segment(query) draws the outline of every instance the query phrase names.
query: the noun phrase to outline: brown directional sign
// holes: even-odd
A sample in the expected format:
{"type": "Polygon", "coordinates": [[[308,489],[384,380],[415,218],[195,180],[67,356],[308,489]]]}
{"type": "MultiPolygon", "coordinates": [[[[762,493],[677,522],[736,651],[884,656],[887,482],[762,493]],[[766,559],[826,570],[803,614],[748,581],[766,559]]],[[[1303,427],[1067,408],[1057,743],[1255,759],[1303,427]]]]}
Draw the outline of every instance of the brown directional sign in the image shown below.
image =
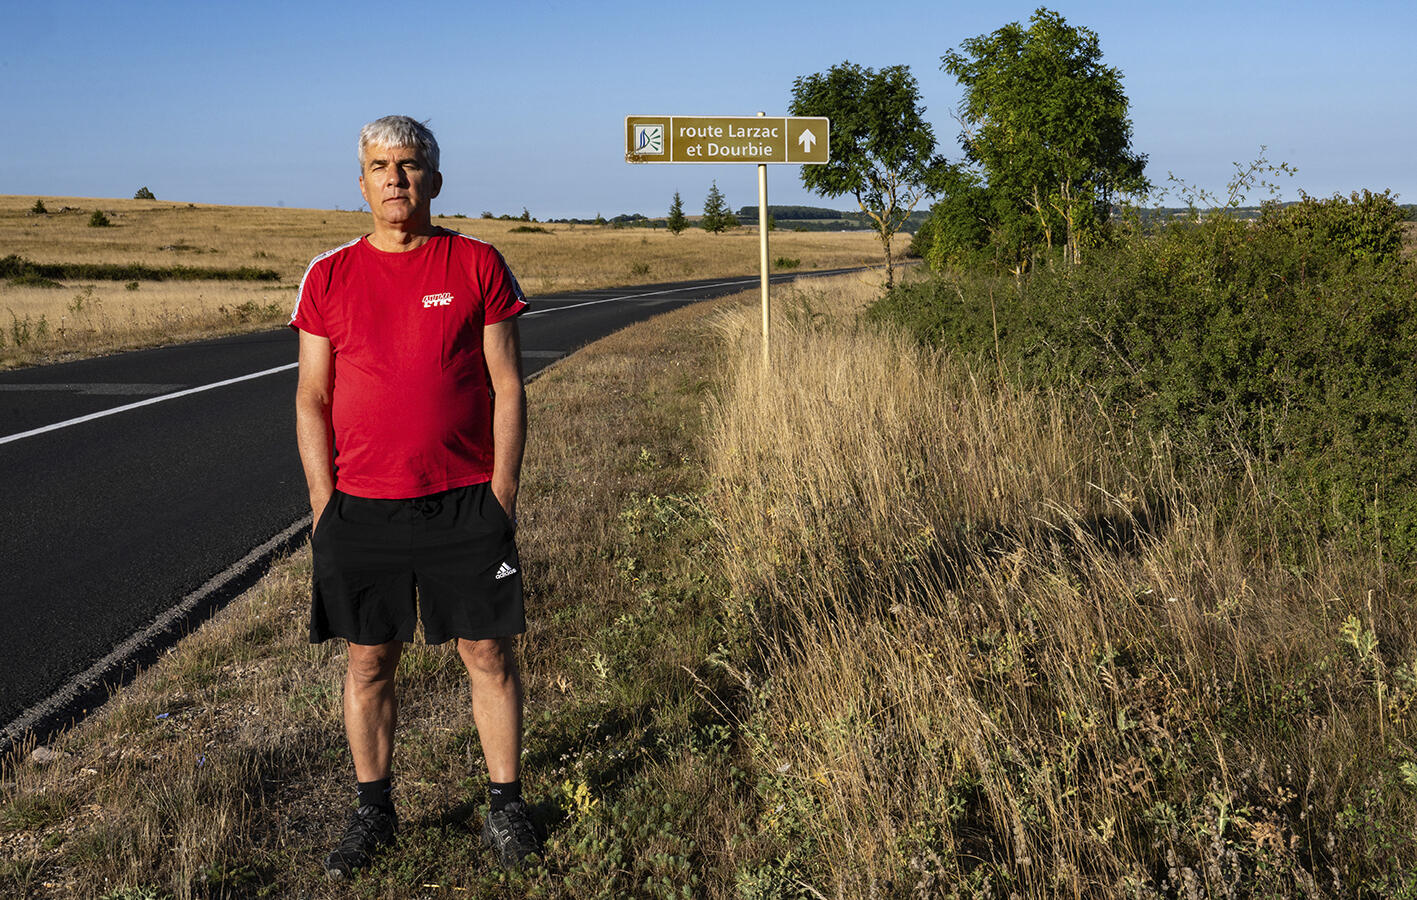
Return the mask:
{"type": "Polygon", "coordinates": [[[829,162],[829,119],[822,117],[779,117],[757,116],[720,117],[635,115],[626,117],[626,161],[633,163],[683,163],[824,164],[829,162]]]}

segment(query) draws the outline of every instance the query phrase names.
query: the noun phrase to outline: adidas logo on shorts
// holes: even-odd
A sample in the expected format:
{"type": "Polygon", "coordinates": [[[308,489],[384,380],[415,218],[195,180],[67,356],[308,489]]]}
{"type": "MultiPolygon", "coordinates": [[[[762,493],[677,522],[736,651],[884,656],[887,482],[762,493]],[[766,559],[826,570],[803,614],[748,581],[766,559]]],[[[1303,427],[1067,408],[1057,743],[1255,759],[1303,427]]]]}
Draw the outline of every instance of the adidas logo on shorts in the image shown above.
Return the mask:
{"type": "Polygon", "coordinates": [[[501,564],[494,577],[497,581],[516,574],[517,570],[504,561],[501,564]]]}

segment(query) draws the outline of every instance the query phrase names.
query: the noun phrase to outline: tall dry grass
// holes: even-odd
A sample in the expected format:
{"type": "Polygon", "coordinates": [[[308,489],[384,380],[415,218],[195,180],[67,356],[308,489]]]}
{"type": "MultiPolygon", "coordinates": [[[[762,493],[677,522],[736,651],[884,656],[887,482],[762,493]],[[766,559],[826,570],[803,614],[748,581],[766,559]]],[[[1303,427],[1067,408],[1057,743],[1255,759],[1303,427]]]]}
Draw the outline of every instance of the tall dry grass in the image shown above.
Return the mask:
{"type": "Polygon", "coordinates": [[[1287,896],[1412,895],[1417,852],[1413,829],[1414,617],[1409,594],[1386,584],[1378,562],[1313,553],[1305,568],[1281,566],[1264,539],[1264,521],[1276,515],[1258,462],[1247,494],[1227,494],[1203,473],[1176,472],[1164,439],[1148,440],[1059,395],[1015,390],[893,334],[858,327],[854,313],[877,293],[865,282],[833,292],[800,292],[784,303],[771,372],[760,366],[751,311],[724,320],[733,363],[722,395],[710,408],[712,499],[733,594],[729,611],[750,629],[753,658],[735,670],[750,704],[737,721],[753,753],[764,812],[756,851],[763,862],[746,881],[753,896],[1287,896]]]}

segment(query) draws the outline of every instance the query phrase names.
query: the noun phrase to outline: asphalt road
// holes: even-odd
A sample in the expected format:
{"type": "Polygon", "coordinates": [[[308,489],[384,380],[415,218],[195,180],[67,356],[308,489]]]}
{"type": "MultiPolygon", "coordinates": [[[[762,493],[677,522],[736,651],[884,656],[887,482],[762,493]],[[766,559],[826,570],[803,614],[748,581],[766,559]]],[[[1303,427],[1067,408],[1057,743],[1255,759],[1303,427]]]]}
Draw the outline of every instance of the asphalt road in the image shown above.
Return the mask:
{"type": "MultiPolygon", "coordinates": [[[[308,504],[293,435],[296,334],[284,329],[0,373],[0,614],[10,651],[0,656],[0,748],[28,730],[41,735],[103,701],[110,685],[152,658],[178,635],[259,578],[275,554],[304,540],[308,504]]],[[[585,344],[662,311],[756,286],[754,276],[536,297],[520,322],[525,368],[529,376],[585,344]]]]}

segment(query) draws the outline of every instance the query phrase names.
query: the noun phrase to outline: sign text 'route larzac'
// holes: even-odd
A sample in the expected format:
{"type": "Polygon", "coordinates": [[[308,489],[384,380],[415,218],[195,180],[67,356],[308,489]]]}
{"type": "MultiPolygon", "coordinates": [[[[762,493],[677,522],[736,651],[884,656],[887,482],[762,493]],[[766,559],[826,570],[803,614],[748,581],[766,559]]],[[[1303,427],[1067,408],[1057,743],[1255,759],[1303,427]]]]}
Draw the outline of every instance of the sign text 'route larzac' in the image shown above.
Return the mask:
{"type": "Polygon", "coordinates": [[[626,116],[626,161],[634,163],[683,163],[824,164],[829,162],[829,119],[821,117],[770,117],[626,116]]]}

